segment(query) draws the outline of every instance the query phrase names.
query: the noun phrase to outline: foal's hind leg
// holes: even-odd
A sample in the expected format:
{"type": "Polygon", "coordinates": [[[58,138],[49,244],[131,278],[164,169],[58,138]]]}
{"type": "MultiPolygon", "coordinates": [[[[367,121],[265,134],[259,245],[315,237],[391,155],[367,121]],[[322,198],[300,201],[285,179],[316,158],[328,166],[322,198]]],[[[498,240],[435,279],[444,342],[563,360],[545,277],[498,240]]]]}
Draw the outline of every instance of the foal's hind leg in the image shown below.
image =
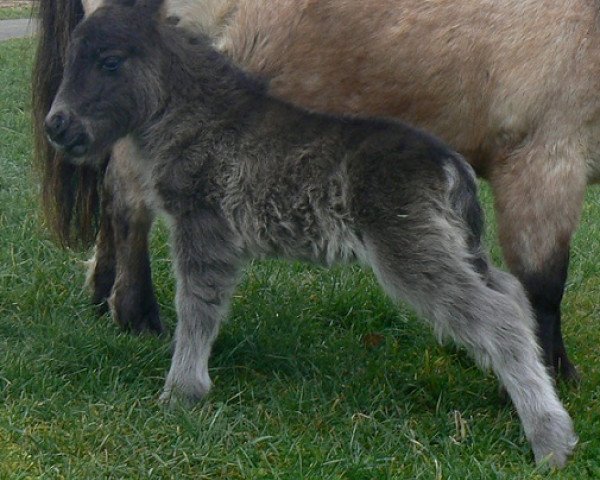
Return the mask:
{"type": "Polygon", "coordinates": [[[135,170],[128,168],[135,152],[124,140],[115,148],[104,179],[102,224],[96,245],[95,257],[92,262],[93,270],[90,276],[90,283],[93,289],[93,300],[98,303],[108,300],[113,318],[118,324],[135,332],[149,331],[160,333],[164,330],[159,317],[159,309],[152,283],[148,244],[148,238],[153,218],[152,213],[145,203],[143,188],[135,170]]]}
{"type": "Polygon", "coordinates": [[[521,281],[525,287],[537,319],[537,332],[543,351],[546,365],[567,380],[576,380],[580,377],[567,355],[561,331],[561,302],[568,271],[570,239],[578,224],[586,183],[585,164],[575,147],[569,149],[569,142],[547,146],[522,149],[505,162],[514,168],[500,167],[491,171],[490,179],[494,192],[499,228],[499,235],[505,258],[511,270],[521,281]]]}
{"type": "Polygon", "coordinates": [[[453,241],[448,231],[429,236],[420,230],[418,239],[400,244],[394,241],[394,234],[379,236],[387,241],[371,238],[369,253],[376,275],[388,293],[394,298],[407,300],[431,322],[439,337],[449,336],[469,351],[482,366],[490,365],[511,397],[538,462],[549,456],[550,465],[561,467],[565,463],[577,441],[570,418],[558,399],[550,377],[541,361],[532,326],[533,322],[522,288],[514,277],[497,271],[488,264],[483,272],[478,272],[459,240],[453,241]]]}

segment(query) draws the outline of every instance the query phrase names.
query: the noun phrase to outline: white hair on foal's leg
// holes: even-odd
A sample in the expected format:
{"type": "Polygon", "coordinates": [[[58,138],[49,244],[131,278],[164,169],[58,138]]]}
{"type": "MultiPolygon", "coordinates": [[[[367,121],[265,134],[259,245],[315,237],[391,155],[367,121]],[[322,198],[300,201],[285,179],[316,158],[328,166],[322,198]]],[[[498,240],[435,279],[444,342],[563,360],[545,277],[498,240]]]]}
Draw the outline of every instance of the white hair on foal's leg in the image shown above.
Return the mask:
{"type": "Polygon", "coordinates": [[[85,270],[84,290],[89,290],[93,288],[93,284],[94,276],[97,264],[97,246],[94,246],[92,256],[88,260],[84,260],[83,263],[85,270]]]}

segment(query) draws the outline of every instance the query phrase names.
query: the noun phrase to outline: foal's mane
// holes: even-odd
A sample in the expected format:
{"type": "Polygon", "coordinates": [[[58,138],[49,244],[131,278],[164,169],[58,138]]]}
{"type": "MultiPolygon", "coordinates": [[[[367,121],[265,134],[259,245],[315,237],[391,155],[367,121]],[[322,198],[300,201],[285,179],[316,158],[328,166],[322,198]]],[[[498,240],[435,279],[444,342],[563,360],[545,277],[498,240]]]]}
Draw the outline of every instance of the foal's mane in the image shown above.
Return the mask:
{"type": "Polygon", "coordinates": [[[235,65],[231,59],[217,51],[212,45],[212,40],[204,34],[192,34],[181,28],[161,22],[158,29],[159,35],[163,44],[170,55],[173,81],[177,81],[178,73],[195,78],[205,79],[209,84],[226,84],[261,95],[266,93],[268,85],[267,81],[250,74],[235,65]]]}

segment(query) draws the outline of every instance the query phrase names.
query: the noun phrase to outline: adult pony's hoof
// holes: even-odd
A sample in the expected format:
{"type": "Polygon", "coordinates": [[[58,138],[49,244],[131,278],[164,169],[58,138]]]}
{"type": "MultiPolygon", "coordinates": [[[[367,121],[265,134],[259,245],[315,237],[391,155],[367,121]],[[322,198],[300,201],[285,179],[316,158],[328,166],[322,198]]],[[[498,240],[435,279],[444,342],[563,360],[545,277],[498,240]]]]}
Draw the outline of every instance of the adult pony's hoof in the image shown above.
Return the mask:
{"type": "Polygon", "coordinates": [[[549,355],[553,358],[552,360],[548,359],[548,354],[546,354],[544,359],[549,373],[556,381],[560,380],[572,386],[576,386],[580,383],[582,378],[576,367],[569,359],[564,351],[560,353],[553,352],[551,351],[549,355]]]}
{"type": "Polygon", "coordinates": [[[555,376],[561,379],[567,383],[571,385],[579,385],[582,379],[581,375],[576,367],[570,361],[566,356],[562,357],[558,357],[555,366],[555,372],[559,373],[555,376]]]}

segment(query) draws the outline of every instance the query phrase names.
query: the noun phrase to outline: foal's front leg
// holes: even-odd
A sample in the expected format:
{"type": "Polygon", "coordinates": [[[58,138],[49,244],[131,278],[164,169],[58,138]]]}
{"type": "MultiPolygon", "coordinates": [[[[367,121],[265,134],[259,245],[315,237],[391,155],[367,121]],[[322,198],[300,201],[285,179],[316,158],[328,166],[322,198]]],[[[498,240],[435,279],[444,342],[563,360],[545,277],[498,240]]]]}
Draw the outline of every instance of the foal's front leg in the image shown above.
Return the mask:
{"type": "Polygon", "coordinates": [[[228,227],[223,219],[210,211],[195,216],[194,220],[186,219],[177,219],[173,230],[172,245],[177,287],[176,306],[178,320],[175,334],[174,351],[171,365],[161,397],[161,401],[171,401],[175,398],[180,398],[187,403],[194,403],[207,394],[211,386],[211,382],[208,371],[208,362],[213,344],[218,332],[220,324],[227,313],[236,283],[240,260],[228,227]]]}
{"type": "Polygon", "coordinates": [[[92,303],[100,308],[100,313],[104,313],[107,309],[108,305],[108,300],[111,294],[115,280],[116,272],[116,262],[115,241],[114,232],[112,227],[113,223],[111,218],[112,206],[112,188],[108,188],[104,183],[101,194],[102,200],[101,212],[99,222],[99,230],[96,239],[93,257],[86,262],[88,271],[86,277],[86,287],[90,288],[92,296],[92,303]]]}

